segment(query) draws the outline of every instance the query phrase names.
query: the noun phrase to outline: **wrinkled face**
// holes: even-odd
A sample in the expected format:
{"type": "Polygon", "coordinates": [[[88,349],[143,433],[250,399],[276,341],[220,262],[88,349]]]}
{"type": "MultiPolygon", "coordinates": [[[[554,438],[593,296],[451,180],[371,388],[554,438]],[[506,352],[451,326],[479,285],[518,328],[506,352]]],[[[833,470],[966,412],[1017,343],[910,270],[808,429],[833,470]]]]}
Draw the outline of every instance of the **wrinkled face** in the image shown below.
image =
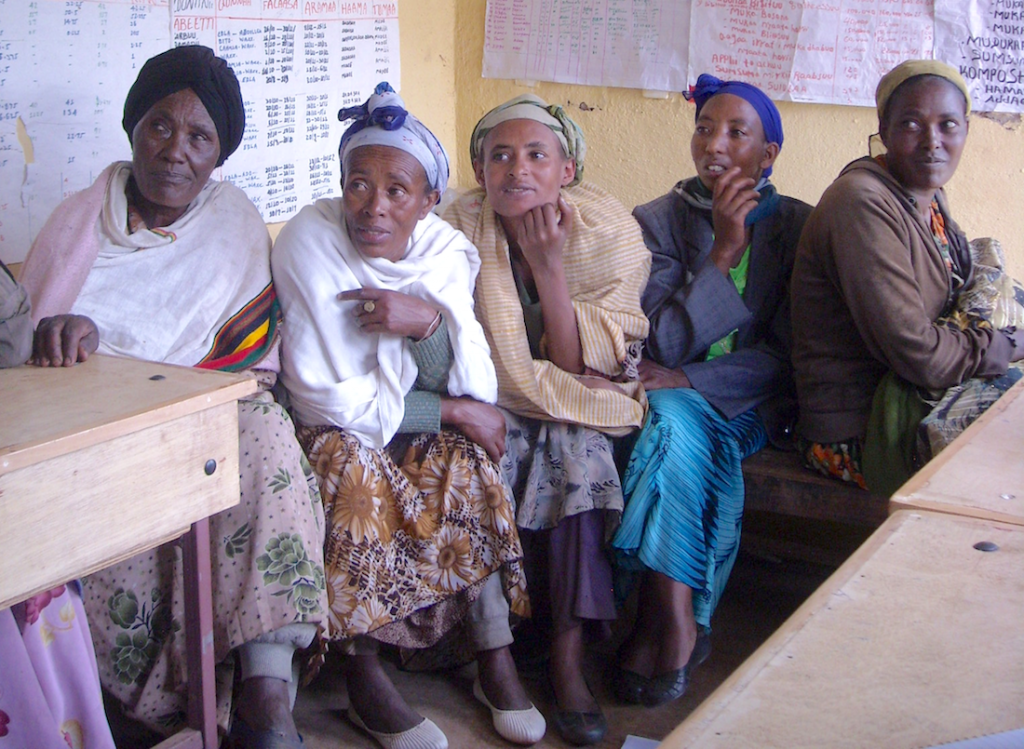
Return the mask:
{"type": "Polygon", "coordinates": [[[486,191],[489,202],[499,216],[516,219],[537,206],[557,202],[560,189],[574,180],[576,167],[574,161],[566,157],[557,138],[550,128],[534,120],[516,119],[499,124],[486,135],[480,158],[474,165],[477,181],[486,191]]]}
{"type": "Polygon", "coordinates": [[[935,77],[922,77],[909,81],[898,88],[888,103],[883,121],[880,125],[880,136],[887,149],[886,159],[889,170],[903,186],[912,192],[933,192],[947,183],[956,170],[967,138],[969,125],[966,115],[966,103],[961,92],[951,82],[935,77]]]}
{"type": "Polygon", "coordinates": [[[423,166],[409,153],[389,146],[370,145],[357,148],[347,155],[343,188],[343,206],[348,235],[359,252],[365,257],[384,258],[396,262],[402,258],[417,222],[427,216],[439,197],[438,191],[430,189],[423,166]]]}
{"type": "Polygon", "coordinates": [[[740,167],[742,177],[748,177],[757,181],[763,171],[773,164],[778,154],[778,145],[766,142],[762,124],[756,111],[746,100],[731,94],[724,93],[711,97],[701,109],[691,141],[691,154],[700,180],[709,190],[713,190],[717,177],[732,167],[740,167]]]}
{"type": "Polygon", "coordinates": [[[190,89],[183,89],[160,100],[149,109],[133,130],[133,178],[143,198],[157,207],[184,211],[205,186],[219,159],[220,145],[215,124],[197,95],[190,89]]]}

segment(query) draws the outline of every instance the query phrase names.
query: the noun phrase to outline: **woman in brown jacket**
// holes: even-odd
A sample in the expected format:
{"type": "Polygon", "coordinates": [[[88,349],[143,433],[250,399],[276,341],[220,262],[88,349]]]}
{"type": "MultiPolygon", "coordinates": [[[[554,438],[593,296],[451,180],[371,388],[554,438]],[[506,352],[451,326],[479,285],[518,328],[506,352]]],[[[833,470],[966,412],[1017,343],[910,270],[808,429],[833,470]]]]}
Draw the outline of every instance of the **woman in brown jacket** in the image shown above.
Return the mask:
{"type": "Polygon", "coordinates": [[[964,80],[952,67],[937,61],[905,61],[881,79],[876,94],[880,138],[887,152],[877,157],[864,157],[847,165],[825,193],[805,225],[797,252],[792,281],[793,359],[801,415],[798,428],[805,460],[810,467],[864,487],[862,452],[874,393],[889,370],[910,384],[931,390],[943,390],[973,377],[992,377],[1004,374],[1010,362],[1024,357],[1024,335],[987,328],[955,328],[936,321],[951,310],[960,291],[971,282],[972,268],[967,239],[950,217],[943,187],[955,172],[968,134],[970,101],[964,80]]]}

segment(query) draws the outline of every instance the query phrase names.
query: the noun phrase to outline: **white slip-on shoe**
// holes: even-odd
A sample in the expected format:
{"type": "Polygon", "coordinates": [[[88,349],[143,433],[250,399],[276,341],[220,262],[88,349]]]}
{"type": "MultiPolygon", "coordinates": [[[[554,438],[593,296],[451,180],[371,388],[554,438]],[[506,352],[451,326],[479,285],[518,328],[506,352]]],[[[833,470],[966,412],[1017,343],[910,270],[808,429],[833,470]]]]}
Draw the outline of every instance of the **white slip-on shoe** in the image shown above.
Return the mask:
{"type": "Polygon", "coordinates": [[[510,742],[523,745],[532,745],[544,737],[546,729],[546,721],[538,709],[533,705],[526,709],[520,710],[502,710],[492,706],[483,691],[478,677],[473,683],[473,693],[476,699],[486,706],[491,711],[493,726],[499,735],[510,742]]]}
{"type": "Polygon", "coordinates": [[[348,718],[354,725],[370,735],[385,749],[448,749],[448,742],[446,736],[434,722],[427,718],[412,728],[396,733],[379,732],[369,728],[350,704],[348,711],[348,718]]]}

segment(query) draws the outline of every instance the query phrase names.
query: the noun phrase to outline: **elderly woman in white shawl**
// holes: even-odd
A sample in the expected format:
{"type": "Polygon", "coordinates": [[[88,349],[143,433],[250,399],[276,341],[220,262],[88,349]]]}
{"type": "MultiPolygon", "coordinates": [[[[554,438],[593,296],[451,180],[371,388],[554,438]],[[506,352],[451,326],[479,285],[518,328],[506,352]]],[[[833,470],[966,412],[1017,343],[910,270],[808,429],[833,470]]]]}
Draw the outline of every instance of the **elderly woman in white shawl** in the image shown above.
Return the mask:
{"type": "Polygon", "coordinates": [[[406,705],[376,658],[379,641],[408,648],[427,648],[463,626],[480,665],[473,695],[490,708],[496,732],[511,741],[528,745],[542,738],[546,724],[521,687],[510,654],[509,611],[526,614],[520,547],[510,495],[495,464],[504,450],[504,418],[495,408],[496,378],[486,339],[473,313],[473,290],[479,266],[477,250],[465,237],[431,212],[448,181],[448,159],[438,140],[410,113],[390,86],[382,82],[365,105],[340,111],[339,120],[356,119],[341,138],[342,196],[308,205],[284,228],[273,251],[272,266],[286,321],[283,343],[283,376],[303,446],[321,483],[328,525],[325,555],[331,639],[342,641],[350,700],[350,719],[385,747],[446,747],[442,730],[406,705]]]}
{"type": "MultiPolygon", "coordinates": [[[[265,386],[274,383],[278,367],[278,306],[270,276],[270,237],[258,211],[239,188],[210,176],[241,144],[245,127],[244,104],[235,72],[209,48],[191,45],[172,48],[146,61],[127,96],[122,123],[132,145],[132,161],[112,163],[91,186],[62,201],[40,231],[23,266],[21,280],[30,294],[33,318],[38,321],[36,362],[52,364],[69,337],[95,349],[97,341],[84,339],[83,317],[93,320],[100,353],[199,368],[253,372],[265,386]]],[[[321,503],[287,414],[265,389],[238,405],[240,495],[238,505],[211,517],[212,585],[219,724],[234,746],[301,747],[289,704],[296,650],[308,647],[325,621],[326,596],[321,558],[324,529],[321,503]],[[234,718],[229,718],[235,663],[241,678],[234,718]]],[[[128,715],[160,733],[171,733],[184,721],[186,668],[183,636],[176,635],[184,621],[181,554],[170,543],[90,575],[84,582],[83,602],[89,618],[100,682],[128,715]]],[[[139,455],[137,482],[141,493],[152,479],[139,455]]],[[[77,346],[63,348],[65,366],[72,364],[77,346]]]]}

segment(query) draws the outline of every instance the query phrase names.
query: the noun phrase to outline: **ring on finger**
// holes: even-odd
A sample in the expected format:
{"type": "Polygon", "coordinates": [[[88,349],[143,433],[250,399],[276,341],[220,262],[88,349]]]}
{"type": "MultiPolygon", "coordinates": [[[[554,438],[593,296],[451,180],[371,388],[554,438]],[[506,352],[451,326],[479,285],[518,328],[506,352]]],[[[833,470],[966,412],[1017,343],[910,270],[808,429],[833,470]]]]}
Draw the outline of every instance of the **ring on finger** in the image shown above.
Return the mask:
{"type": "Polygon", "coordinates": [[[363,310],[367,313],[371,313],[375,311],[376,306],[374,301],[370,300],[364,302],[362,306],[363,310]]]}

